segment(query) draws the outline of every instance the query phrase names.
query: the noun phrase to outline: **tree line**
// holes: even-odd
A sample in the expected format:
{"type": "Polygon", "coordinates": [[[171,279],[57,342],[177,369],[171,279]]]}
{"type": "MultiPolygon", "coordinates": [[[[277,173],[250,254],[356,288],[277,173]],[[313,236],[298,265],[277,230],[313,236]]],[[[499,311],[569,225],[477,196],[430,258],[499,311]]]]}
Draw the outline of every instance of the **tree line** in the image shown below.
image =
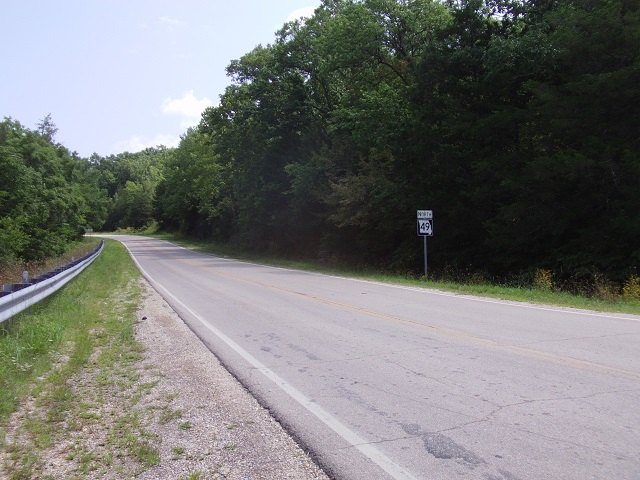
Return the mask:
{"type": "Polygon", "coordinates": [[[107,198],[101,194],[95,181],[95,175],[87,162],[53,140],[57,130],[49,114],[34,130],[30,130],[11,118],[5,118],[0,124],[0,263],[19,261],[29,262],[64,253],[71,242],[78,240],[84,232],[85,227],[90,224],[101,225],[104,221],[107,198]]]}
{"type": "Polygon", "coordinates": [[[435,236],[430,240],[430,260],[436,269],[455,268],[501,276],[543,268],[553,270],[559,277],[592,275],[595,271],[623,278],[640,264],[640,62],[640,13],[638,0],[453,0],[442,2],[427,0],[325,0],[311,19],[285,24],[272,45],[258,47],[227,66],[232,81],[216,107],[206,109],[199,127],[187,132],[172,158],[157,191],[157,216],[163,226],[190,234],[288,255],[339,259],[403,271],[419,271],[422,259],[421,241],[416,234],[416,209],[433,209],[435,236]]]}
{"type": "MultiPolygon", "coordinates": [[[[539,269],[552,270],[558,278],[588,278],[596,273],[620,280],[636,274],[640,261],[640,8],[638,0],[358,0],[325,0],[310,19],[284,24],[271,45],[259,46],[227,66],[230,82],[217,106],[206,109],[198,126],[185,132],[177,149],[150,149],[140,153],[79,159],[68,153],[79,191],[87,206],[83,221],[99,228],[139,227],[155,219],[162,228],[201,238],[231,243],[256,251],[419,273],[422,265],[422,240],[416,235],[416,209],[433,209],[435,236],[428,240],[431,271],[479,272],[492,277],[527,275],[539,269]]],[[[47,143],[41,132],[29,132],[43,148],[62,149],[47,143]]],[[[1,217],[5,221],[5,187],[0,185],[1,217]]],[[[4,134],[0,132],[1,158],[6,158],[4,134]]],[[[49,224],[59,225],[56,215],[49,215],[49,224]]]]}
{"type": "Polygon", "coordinates": [[[7,116],[0,124],[0,263],[40,261],[45,258],[62,254],[89,229],[114,231],[119,228],[142,228],[153,220],[155,189],[162,176],[166,160],[171,151],[163,147],[147,149],[137,153],[125,153],[103,157],[94,154],[89,158],[83,158],[55,141],[56,127],[48,114],[33,130],[7,116]]]}

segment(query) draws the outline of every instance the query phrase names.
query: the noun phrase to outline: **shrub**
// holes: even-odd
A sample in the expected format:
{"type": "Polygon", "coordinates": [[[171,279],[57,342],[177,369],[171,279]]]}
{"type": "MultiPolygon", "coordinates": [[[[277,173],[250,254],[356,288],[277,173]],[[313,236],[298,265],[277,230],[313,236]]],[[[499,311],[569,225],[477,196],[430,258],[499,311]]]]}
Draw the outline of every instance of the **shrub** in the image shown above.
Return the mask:
{"type": "Polygon", "coordinates": [[[553,277],[553,272],[550,270],[542,269],[538,269],[535,274],[534,281],[534,288],[544,291],[550,291],[554,288],[553,277]]]}
{"type": "Polygon", "coordinates": [[[625,282],[622,289],[622,296],[625,301],[640,301],[640,277],[633,275],[632,274],[625,282]]]}

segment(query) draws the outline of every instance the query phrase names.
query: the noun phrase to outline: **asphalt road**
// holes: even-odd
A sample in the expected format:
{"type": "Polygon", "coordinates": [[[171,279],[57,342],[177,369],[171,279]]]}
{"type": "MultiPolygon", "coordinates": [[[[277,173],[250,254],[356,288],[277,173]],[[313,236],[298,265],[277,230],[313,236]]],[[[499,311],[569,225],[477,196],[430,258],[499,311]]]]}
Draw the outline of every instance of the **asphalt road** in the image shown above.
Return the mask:
{"type": "Polygon", "coordinates": [[[472,479],[495,480],[536,479],[597,479],[640,480],[640,318],[511,303],[428,290],[387,285],[257,265],[195,253],[169,243],[140,237],[120,236],[144,274],[187,323],[241,381],[312,453],[328,474],[337,479],[472,479]]]}

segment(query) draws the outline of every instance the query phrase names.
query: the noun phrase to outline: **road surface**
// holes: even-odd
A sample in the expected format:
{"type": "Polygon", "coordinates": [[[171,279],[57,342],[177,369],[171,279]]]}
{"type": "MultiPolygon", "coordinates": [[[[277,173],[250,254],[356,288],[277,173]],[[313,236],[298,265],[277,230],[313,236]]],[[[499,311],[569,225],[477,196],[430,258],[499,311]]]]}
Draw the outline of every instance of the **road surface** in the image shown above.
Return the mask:
{"type": "Polygon", "coordinates": [[[473,479],[494,480],[537,479],[599,479],[640,480],[640,317],[535,306],[269,267],[196,253],[163,241],[133,236],[119,236],[147,278],[223,363],[312,453],[328,474],[337,479],[473,479]]]}

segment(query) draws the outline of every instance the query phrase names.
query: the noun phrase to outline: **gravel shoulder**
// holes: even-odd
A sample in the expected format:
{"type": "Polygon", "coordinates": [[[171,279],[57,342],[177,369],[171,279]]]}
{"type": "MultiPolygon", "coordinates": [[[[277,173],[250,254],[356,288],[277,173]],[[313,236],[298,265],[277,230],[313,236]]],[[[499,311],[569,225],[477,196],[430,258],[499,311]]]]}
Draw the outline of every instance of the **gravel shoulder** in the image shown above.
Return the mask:
{"type": "MultiPolygon", "coordinates": [[[[329,479],[282,427],[221,364],[145,279],[141,280],[142,302],[136,313],[135,340],[132,350],[113,348],[116,337],[110,338],[98,327],[89,332],[92,336],[107,339],[91,355],[81,369],[63,382],[63,388],[49,388],[51,376],[60,376],[70,359],[64,355],[58,355],[47,377],[40,377],[19,409],[12,415],[0,441],[0,477],[9,479],[76,480],[96,479],[189,480],[221,479],[242,480],[324,480],[329,479]]],[[[130,314],[127,320],[123,315],[121,321],[132,322],[130,314]]],[[[126,304],[115,298],[115,305],[126,304]]]]}
{"type": "Polygon", "coordinates": [[[136,329],[137,340],[145,349],[145,360],[140,369],[148,374],[158,367],[161,379],[155,389],[158,402],[171,396],[171,408],[182,413],[175,421],[150,425],[148,429],[162,439],[160,450],[160,463],[137,477],[141,479],[164,479],[192,475],[196,478],[260,479],[324,479],[328,478],[270,415],[219,362],[152,287],[146,283],[146,298],[138,314],[140,321],[136,329]]]}

